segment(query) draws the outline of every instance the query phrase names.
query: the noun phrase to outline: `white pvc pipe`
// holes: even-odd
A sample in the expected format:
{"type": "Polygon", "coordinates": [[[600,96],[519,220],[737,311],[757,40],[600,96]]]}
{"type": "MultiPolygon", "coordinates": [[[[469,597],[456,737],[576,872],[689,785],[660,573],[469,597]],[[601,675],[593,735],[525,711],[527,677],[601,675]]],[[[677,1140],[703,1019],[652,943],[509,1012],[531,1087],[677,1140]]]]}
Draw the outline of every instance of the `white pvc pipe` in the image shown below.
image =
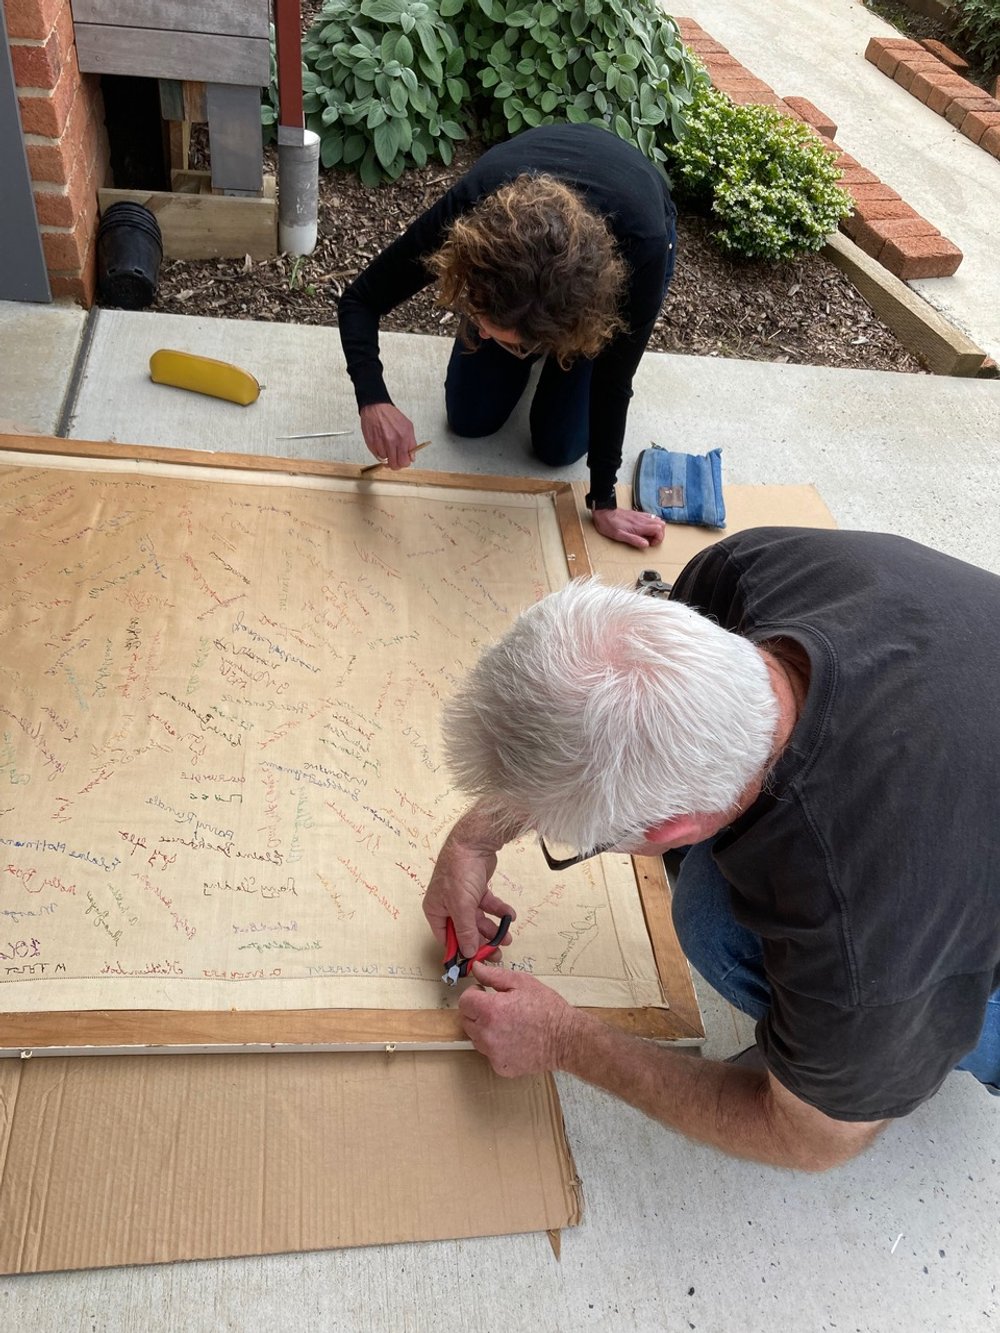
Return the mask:
{"type": "Polygon", "coordinates": [[[304,256],[312,253],[316,245],[318,226],[318,183],[320,144],[319,135],[312,131],[279,126],[278,145],[279,251],[294,256],[304,256]]]}

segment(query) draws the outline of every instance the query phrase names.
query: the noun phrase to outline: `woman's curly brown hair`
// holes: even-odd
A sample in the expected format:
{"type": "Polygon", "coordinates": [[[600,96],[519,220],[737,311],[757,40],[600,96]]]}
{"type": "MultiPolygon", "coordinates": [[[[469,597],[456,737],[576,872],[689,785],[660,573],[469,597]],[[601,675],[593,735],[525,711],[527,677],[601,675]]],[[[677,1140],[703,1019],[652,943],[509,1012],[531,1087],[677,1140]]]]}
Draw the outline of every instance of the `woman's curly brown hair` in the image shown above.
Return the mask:
{"type": "Polygon", "coordinates": [[[564,369],[578,356],[593,358],[624,326],[618,311],[628,271],[605,219],[588,209],[579,194],[561,182],[545,174],[522,175],[487,196],[453,223],[443,246],[424,262],[439,281],[438,304],[474,319],[481,315],[504,329],[517,330],[524,348],[552,353],[564,369]]]}

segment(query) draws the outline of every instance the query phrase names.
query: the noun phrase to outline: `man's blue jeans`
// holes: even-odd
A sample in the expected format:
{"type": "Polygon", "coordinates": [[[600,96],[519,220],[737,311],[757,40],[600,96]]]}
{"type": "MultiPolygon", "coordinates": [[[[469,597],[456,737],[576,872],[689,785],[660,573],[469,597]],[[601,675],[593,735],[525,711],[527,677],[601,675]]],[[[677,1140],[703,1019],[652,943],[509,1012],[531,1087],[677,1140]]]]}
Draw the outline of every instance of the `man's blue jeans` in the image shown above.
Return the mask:
{"type": "MultiPolygon", "coordinates": [[[[732,1005],[756,1020],[763,1018],[770,1008],[771,994],[763,962],[761,938],[735,921],[732,911],[729,885],[713,860],[710,841],[691,847],[683,857],[673,896],[673,920],[679,942],[690,963],[708,983],[732,1005]]],[[[994,1094],[1000,1094],[1000,990],[990,998],[979,1044],[957,1064],[956,1069],[969,1071],[994,1094]]]]}
{"type": "MultiPolygon", "coordinates": [[[[450,430],[462,437],[476,438],[492,435],[504,425],[526,389],[531,369],[538,356],[518,358],[490,339],[483,339],[472,351],[457,339],[452,350],[445,383],[446,408],[450,430]]],[[[546,356],[532,401],[529,420],[532,451],[539,460],[552,467],[566,467],[586,455],[589,445],[589,404],[593,361],[580,356],[564,371],[553,356],[546,356]]],[[[675,228],[671,236],[663,289],[664,298],[674,273],[677,245],[675,228]]]]}

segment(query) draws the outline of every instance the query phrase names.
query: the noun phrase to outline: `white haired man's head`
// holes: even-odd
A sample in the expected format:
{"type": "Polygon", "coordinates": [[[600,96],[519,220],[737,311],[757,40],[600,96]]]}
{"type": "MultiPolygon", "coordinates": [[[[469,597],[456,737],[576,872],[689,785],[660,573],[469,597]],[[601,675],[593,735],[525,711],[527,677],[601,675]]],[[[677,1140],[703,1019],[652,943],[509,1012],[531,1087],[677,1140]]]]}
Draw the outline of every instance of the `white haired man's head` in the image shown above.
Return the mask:
{"type": "Polygon", "coordinates": [[[579,848],[627,845],[672,816],[727,814],[769,761],[778,722],[778,704],[760,650],[685,606],[593,580],[577,580],[530,607],[482,657],[445,711],[444,728],[448,764],[462,789],[547,839],[579,848]]]}

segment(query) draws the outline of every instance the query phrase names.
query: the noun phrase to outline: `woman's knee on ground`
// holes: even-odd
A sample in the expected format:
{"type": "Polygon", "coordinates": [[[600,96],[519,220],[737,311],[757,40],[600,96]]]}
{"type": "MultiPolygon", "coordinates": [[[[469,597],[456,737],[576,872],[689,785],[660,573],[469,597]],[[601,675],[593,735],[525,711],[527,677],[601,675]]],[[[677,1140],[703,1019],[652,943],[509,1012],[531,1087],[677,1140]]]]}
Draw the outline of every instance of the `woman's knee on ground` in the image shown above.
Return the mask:
{"type": "Polygon", "coordinates": [[[483,438],[497,433],[504,425],[510,414],[500,415],[464,406],[457,408],[448,403],[447,408],[447,420],[449,431],[462,438],[483,438]]]}
{"type": "Polygon", "coordinates": [[[548,432],[543,433],[533,429],[531,442],[533,455],[541,462],[553,468],[567,467],[576,462],[586,454],[588,447],[588,439],[578,433],[567,433],[563,434],[548,432]]]}

